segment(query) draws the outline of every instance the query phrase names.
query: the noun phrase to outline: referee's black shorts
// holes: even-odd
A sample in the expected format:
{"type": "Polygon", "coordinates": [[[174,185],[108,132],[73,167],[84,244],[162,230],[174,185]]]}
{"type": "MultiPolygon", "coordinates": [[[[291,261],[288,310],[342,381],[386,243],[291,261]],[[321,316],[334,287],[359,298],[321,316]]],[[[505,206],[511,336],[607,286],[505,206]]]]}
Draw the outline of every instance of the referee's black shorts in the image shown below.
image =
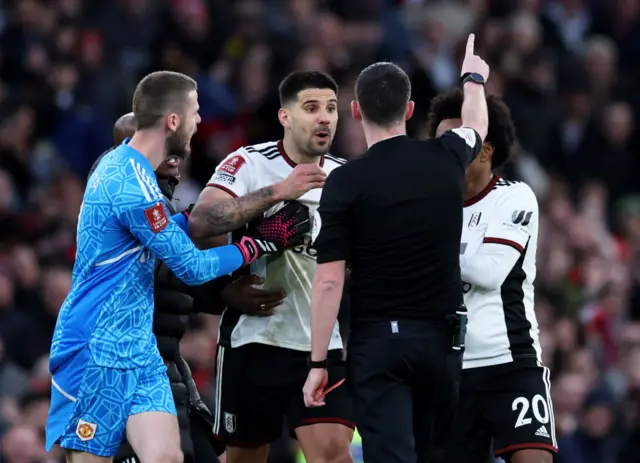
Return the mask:
{"type": "Polygon", "coordinates": [[[357,428],[362,438],[363,458],[367,463],[420,463],[443,460],[446,441],[451,431],[456,410],[463,354],[452,349],[453,330],[444,319],[436,321],[403,320],[367,323],[353,327],[350,334],[347,352],[348,364],[348,385],[354,401],[357,428]]]}

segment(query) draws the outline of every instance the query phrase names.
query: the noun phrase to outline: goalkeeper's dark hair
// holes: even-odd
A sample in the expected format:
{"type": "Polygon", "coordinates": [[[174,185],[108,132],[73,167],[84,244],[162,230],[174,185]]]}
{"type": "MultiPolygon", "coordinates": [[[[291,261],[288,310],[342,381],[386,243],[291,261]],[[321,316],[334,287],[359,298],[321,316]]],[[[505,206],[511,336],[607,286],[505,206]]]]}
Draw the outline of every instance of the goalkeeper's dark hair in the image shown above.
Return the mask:
{"type": "Polygon", "coordinates": [[[286,76],[279,85],[279,96],[281,106],[297,101],[298,95],[301,91],[309,89],[328,89],[333,91],[337,94],[338,90],[338,86],[334,79],[326,73],[318,71],[304,71],[300,72],[293,72],[286,76]]]}
{"type": "Polygon", "coordinates": [[[169,113],[184,114],[186,97],[188,93],[197,89],[197,83],[191,78],[181,73],[169,71],[157,71],[146,76],[138,84],[134,92],[132,109],[138,130],[153,128],[169,113]]]}
{"type": "MultiPolygon", "coordinates": [[[[487,102],[489,121],[488,131],[485,141],[493,146],[494,150],[492,158],[492,169],[496,169],[504,165],[509,159],[512,145],[516,142],[515,127],[508,107],[501,98],[495,95],[488,95],[487,102]]],[[[427,133],[429,138],[434,138],[439,124],[445,119],[461,119],[461,112],[464,96],[462,89],[456,88],[439,94],[432,100],[427,121],[427,133]]]]}

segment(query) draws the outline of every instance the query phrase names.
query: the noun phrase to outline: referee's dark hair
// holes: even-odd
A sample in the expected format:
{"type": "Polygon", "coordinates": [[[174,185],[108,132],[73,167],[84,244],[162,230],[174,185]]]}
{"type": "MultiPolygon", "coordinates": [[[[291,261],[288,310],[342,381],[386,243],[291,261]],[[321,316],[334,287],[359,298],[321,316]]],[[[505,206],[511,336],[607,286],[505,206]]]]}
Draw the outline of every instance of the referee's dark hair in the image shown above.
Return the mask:
{"type": "Polygon", "coordinates": [[[366,67],[358,76],[355,87],[356,99],[358,103],[363,120],[382,127],[388,127],[405,120],[406,111],[411,94],[411,82],[406,73],[398,65],[388,62],[379,62],[366,67]]]}
{"type": "MultiPolygon", "coordinates": [[[[502,99],[495,95],[490,95],[486,97],[487,102],[489,121],[488,132],[484,142],[493,146],[492,163],[492,169],[497,169],[504,165],[509,159],[512,145],[516,142],[515,128],[509,108],[502,99]]],[[[462,89],[456,88],[439,94],[432,100],[427,121],[427,134],[428,138],[434,138],[438,127],[443,120],[452,119],[460,119],[464,95],[462,89]]]]}
{"type": "Polygon", "coordinates": [[[281,107],[296,101],[300,91],[310,89],[328,89],[332,90],[337,94],[338,90],[338,86],[334,79],[326,73],[318,71],[305,71],[301,72],[295,72],[291,73],[283,79],[279,86],[279,95],[281,107]]]}

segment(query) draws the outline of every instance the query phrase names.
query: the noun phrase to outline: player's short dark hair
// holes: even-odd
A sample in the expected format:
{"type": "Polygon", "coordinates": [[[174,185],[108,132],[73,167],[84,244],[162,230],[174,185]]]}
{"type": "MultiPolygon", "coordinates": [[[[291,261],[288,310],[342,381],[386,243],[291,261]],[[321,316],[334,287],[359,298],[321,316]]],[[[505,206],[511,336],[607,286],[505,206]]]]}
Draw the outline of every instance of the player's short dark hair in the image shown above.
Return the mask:
{"type": "Polygon", "coordinates": [[[388,62],[378,62],[367,67],[358,76],[355,87],[356,98],[358,102],[363,119],[377,125],[386,127],[405,119],[406,108],[411,96],[411,82],[406,73],[398,65],[388,62]]]}
{"type": "Polygon", "coordinates": [[[289,103],[296,101],[299,93],[304,90],[311,89],[328,89],[332,90],[337,94],[338,90],[338,86],[334,79],[326,73],[318,71],[306,71],[302,72],[293,72],[286,76],[278,86],[281,107],[289,103]]]}
{"type": "Polygon", "coordinates": [[[133,112],[138,129],[147,129],[153,127],[169,112],[182,113],[186,94],[197,89],[197,84],[192,78],[180,73],[169,71],[158,71],[149,74],[140,81],[135,90],[133,98],[133,112]]]}
{"type": "MultiPolygon", "coordinates": [[[[489,120],[488,132],[485,141],[493,146],[492,169],[499,168],[507,162],[510,156],[511,148],[516,140],[516,132],[509,108],[499,96],[489,94],[487,101],[489,120]]],[[[439,94],[431,101],[427,124],[427,133],[429,138],[435,137],[438,126],[445,119],[461,119],[461,112],[464,96],[462,89],[456,88],[439,94]]]]}

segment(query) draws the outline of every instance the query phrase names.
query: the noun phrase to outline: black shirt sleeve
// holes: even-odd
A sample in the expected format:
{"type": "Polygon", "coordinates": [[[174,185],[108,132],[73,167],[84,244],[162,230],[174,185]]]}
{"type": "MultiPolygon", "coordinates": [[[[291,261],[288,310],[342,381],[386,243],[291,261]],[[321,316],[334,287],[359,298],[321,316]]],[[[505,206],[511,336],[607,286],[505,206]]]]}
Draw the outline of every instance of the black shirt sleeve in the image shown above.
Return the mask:
{"type": "Polygon", "coordinates": [[[450,130],[444,133],[439,139],[446,150],[452,152],[458,159],[465,169],[476,157],[480,152],[482,148],[482,141],[479,135],[473,128],[461,127],[456,129],[450,130]]]}
{"type": "Polygon", "coordinates": [[[314,241],[313,245],[317,252],[317,264],[343,260],[349,260],[348,226],[347,221],[349,206],[349,195],[344,183],[340,177],[339,171],[343,168],[338,168],[329,175],[325,184],[318,209],[314,215],[312,235],[314,241]]]}

